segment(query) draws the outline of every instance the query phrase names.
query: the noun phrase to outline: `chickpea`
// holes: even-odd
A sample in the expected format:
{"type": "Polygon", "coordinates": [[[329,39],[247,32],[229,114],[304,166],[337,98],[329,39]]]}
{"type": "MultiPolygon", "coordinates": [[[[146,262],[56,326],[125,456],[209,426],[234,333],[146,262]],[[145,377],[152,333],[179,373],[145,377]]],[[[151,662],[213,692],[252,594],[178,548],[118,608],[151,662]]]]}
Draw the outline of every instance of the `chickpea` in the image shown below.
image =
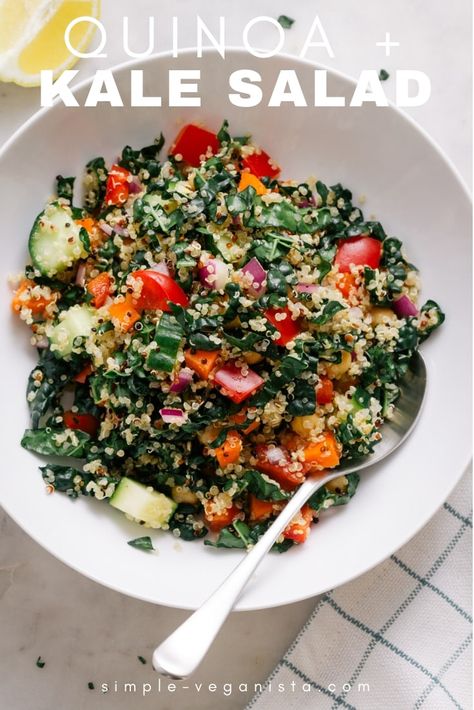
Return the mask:
{"type": "Polygon", "coordinates": [[[332,379],[339,379],[347,372],[351,365],[352,361],[351,354],[347,351],[341,351],[341,363],[327,363],[325,366],[327,375],[332,379]]]}
{"type": "Polygon", "coordinates": [[[195,493],[190,490],[187,486],[178,486],[180,485],[172,487],[171,491],[171,495],[173,499],[176,503],[185,503],[194,505],[198,503],[198,498],[195,493]]]}
{"type": "Polygon", "coordinates": [[[241,321],[238,315],[233,320],[227,323],[226,324],[226,328],[229,329],[236,329],[240,327],[241,325],[241,321]]]}
{"type": "Polygon", "coordinates": [[[398,318],[391,308],[380,307],[376,307],[371,309],[372,325],[375,326],[382,324],[389,324],[398,318]]]}
{"type": "Polygon", "coordinates": [[[198,433],[198,438],[202,444],[207,445],[217,438],[220,432],[220,427],[216,426],[215,424],[211,424],[205,428],[205,429],[198,433]]]}
{"type": "Polygon", "coordinates": [[[324,429],[325,425],[324,418],[316,414],[310,415],[295,417],[290,424],[294,432],[306,439],[321,433],[324,429]]]}
{"type": "Polygon", "coordinates": [[[326,488],[332,492],[336,492],[336,488],[345,492],[347,488],[348,484],[348,480],[345,476],[341,476],[335,479],[334,479],[326,484],[326,488]]]}
{"type": "Polygon", "coordinates": [[[263,358],[263,356],[259,353],[252,351],[248,351],[243,353],[243,357],[248,364],[253,365],[259,363],[263,358]]]}

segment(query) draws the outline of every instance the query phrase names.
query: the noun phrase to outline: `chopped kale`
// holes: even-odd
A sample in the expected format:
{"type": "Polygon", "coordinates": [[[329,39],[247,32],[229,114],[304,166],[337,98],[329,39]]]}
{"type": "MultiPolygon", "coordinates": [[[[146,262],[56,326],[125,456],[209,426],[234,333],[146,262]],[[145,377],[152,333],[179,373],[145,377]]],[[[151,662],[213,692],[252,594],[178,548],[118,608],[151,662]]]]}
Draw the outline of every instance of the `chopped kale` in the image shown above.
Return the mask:
{"type": "Polygon", "coordinates": [[[75,178],[73,177],[68,177],[66,178],[60,175],[56,176],[57,186],[57,194],[58,198],[62,198],[72,204],[73,200],[73,193],[75,178]]]}
{"type": "Polygon", "coordinates": [[[150,536],[143,536],[127,541],[127,544],[135,548],[145,551],[152,551],[155,549],[152,542],[150,536]]]}
{"type": "Polygon", "coordinates": [[[85,209],[93,213],[97,212],[105,197],[107,176],[108,172],[106,168],[104,159],[101,156],[90,161],[86,167],[86,172],[88,180],[84,200],[84,205],[85,209]]]}
{"type": "Polygon", "coordinates": [[[344,489],[331,490],[326,486],[321,487],[314,495],[309,498],[308,503],[311,508],[315,510],[320,511],[332,506],[346,505],[356,492],[360,479],[359,475],[357,473],[347,474],[347,487],[344,489]]]}
{"type": "Polygon", "coordinates": [[[24,448],[30,451],[45,455],[66,456],[77,458],[81,458],[85,456],[91,440],[90,435],[80,430],[71,430],[60,428],[46,427],[42,429],[29,429],[25,430],[21,443],[24,448]]]}
{"type": "Polygon", "coordinates": [[[87,484],[95,479],[93,475],[68,466],[53,464],[49,464],[40,468],[44,482],[49,486],[53,487],[55,491],[63,492],[72,498],[76,498],[80,495],[93,495],[93,492],[89,493],[87,489],[87,484]]]}
{"type": "Polygon", "coordinates": [[[295,21],[295,20],[285,15],[279,15],[278,20],[279,24],[285,29],[290,29],[293,25],[295,21]]]}
{"type": "Polygon", "coordinates": [[[289,494],[280,487],[279,484],[263,474],[255,470],[248,470],[243,474],[243,478],[247,485],[247,490],[261,500],[269,500],[274,501],[285,500],[289,498],[289,494]]]}

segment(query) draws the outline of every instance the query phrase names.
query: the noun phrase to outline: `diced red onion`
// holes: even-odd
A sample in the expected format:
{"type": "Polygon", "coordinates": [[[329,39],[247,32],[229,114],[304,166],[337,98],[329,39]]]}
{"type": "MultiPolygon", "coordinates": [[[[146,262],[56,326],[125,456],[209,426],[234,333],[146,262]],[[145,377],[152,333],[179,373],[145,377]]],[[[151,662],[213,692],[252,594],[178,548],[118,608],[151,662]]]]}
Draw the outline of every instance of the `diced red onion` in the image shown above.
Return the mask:
{"type": "Polygon", "coordinates": [[[99,226],[102,231],[109,236],[113,236],[113,230],[111,226],[104,220],[99,221],[99,226]]]}
{"type": "Polygon", "coordinates": [[[418,310],[414,303],[410,299],[409,297],[403,294],[393,302],[393,309],[396,314],[400,317],[407,317],[414,316],[418,315],[418,310]]]}
{"type": "Polygon", "coordinates": [[[166,408],[158,410],[164,422],[170,424],[175,424],[182,425],[186,420],[186,414],[180,409],[166,408]]]}
{"type": "Polygon", "coordinates": [[[229,278],[229,268],[227,264],[217,259],[209,259],[206,264],[201,266],[198,273],[202,285],[210,289],[222,290],[228,282],[229,278]]]}
{"type": "Polygon", "coordinates": [[[128,229],[119,225],[114,225],[113,230],[116,234],[120,236],[125,238],[130,236],[128,229]]]}
{"type": "Polygon", "coordinates": [[[49,344],[48,338],[45,336],[37,336],[36,338],[36,342],[35,344],[38,349],[44,349],[48,348],[49,344]]]}
{"type": "Polygon", "coordinates": [[[78,267],[75,280],[75,285],[82,287],[85,285],[85,280],[86,266],[85,262],[81,262],[78,267]]]}
{"type": "Polygon", "coordinates": [[[190,368],[184,367],[186,368],[181,369],[176,380],[172,384],[170,388],[170,392],[179,393],[183,391],[189,386],[192,381],[193,377],[193,372],[190,368]]]}
{"type": "Polygon", "coordinates": [[[298,283],[296,286],[296,290],[301,293],[314,293],[318,291],[321,287],[319,284],[314,284],[298,283]]]}
{"type": "Polygon", "coordinates": [[[150,270],[169,276],[170,276],[170,272],[168,267],[165,261],[160,261],[162,262],[157,263],[150,267],[150,270]]]}
{"type": "Polygon", "coordinates": [[[137,194],[143,191],[143,187],[137,177],[133,177],[131,181],[129,183],[129,193],[132,194],[137,194]]]}
{"type": "Polygon", "coordinates": [[[273,464],[277,464],[283,460],[287,460],[286,459],[285,453],[282,448],[278,447],[269,447],[266,453],[266,457],[269,463],[273,464]]]}
{"type": "Polygon", "coordinates": [[[363,318],[363,312],[361,308],[356,306],[350,308],[349,311],[350,316],[354,318],[363,318]]]}
{"type": "Polygon", "coordinates": [[[253,257],[241,270],[245,275],[249,274],[252,278],[252,283],[249,289],[256,297],[264,293],[266,286],[267,273],[257,258],[253,257]]]}

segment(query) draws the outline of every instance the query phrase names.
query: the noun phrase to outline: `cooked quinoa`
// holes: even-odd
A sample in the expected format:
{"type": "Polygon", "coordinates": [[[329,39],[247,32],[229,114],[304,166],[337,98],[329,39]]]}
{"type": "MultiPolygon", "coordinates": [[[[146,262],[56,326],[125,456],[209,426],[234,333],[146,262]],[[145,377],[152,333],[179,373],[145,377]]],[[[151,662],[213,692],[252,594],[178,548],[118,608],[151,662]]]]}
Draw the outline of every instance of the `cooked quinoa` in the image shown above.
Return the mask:
{"type": "MultiPolygon", "coordinates": [[[[217,136],[196,126],[185,126],[164,162],[159,159],[163,138],[138,151],[126,146],[118,162],[110,167],[99,157],[86,165],[83,208],[73,203],[74,178],[57,178],[57,195],[36,219],[28,242],[32,262],[18,280],[12,308],[32,330],[31,344],[38,349],[39,360],[28,381],[27,399],[32,421],[21,442],[25,448],[44,455],[72,457],[71,466],[51,463],[40,468],[48,489],[103,499],[146,527],[162,528],[186,540],[207,536],[206,543],[223,547],[245,547],[255,543],[309,472],[335,468],[341,461],[369,455],[383,434],[382,422],[393,415],[403,376],[418,346],[445,318],[434,300],[417,306],[420,287],[417,268],[408,261],[400,241],[387,235],[379,222],[365,220],[350,191],[338,184],[329,187],[318,180],[282,180],[278,165],[248,137],[231,139],[226,121],[217,136]],[[66,410],[64,394],[74,397],[66,410]]],[[[275,546],[280,552],[305,540],[320,511],[347,502],[357,489],[357,473],[339,477],[315,494],[287,528],[275,546]]]]}

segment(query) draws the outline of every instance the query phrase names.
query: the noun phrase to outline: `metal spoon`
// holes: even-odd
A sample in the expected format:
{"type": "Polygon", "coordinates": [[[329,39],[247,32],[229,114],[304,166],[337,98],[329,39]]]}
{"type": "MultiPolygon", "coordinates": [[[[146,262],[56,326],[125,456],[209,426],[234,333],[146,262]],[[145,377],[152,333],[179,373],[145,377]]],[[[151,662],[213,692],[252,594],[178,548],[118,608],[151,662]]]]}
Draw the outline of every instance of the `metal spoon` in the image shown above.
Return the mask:
{"type": "Polygon", "coordinates": [[[155,670],[172,678],[181,679],[191,675],[202,661],[213,641],[251,576],[278,537],[307,500],[320,488],[341,475],[362,470],[379,462],[395,450],[407,437],[413,429],[419,417],[426,389],[426,368],[421,355],[415,354],[411,360],[409,369],[402,383],[402,394],[397,403],[394,418],[384,424],[382,441],[377,445],[374,453],[354,462],[348,461],[324,476],[310,476],[298,489],[266,532],[210,597],[154,651],[152,662],[155,670]]]}

